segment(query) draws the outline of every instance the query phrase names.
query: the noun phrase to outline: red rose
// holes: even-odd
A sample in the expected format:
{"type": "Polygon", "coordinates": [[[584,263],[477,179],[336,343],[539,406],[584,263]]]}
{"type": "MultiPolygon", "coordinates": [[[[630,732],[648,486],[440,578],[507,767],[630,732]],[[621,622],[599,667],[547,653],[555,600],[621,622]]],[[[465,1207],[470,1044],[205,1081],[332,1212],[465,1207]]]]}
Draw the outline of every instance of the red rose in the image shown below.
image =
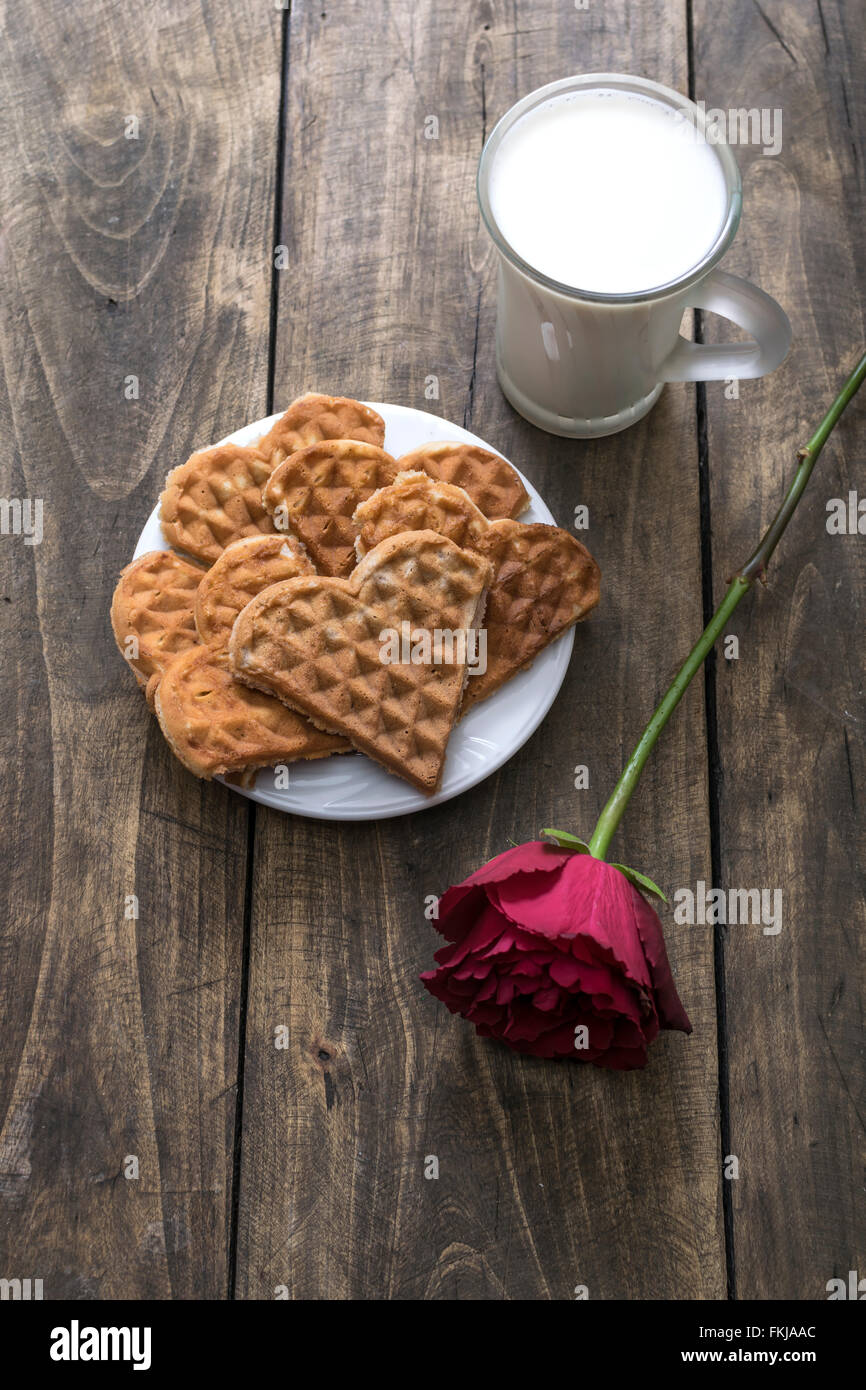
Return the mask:
{"type": "Polygon", "coordinates": [[[440,967],[420,976],[431,993],[476,1025],[477,1032],[537,1057],[589,1061],[604,1068],[629,1069],[646,1065],[648,1047],[662,1027],[691,1032],[691,1025],[676,992],[667,957],[660,919],[645,899],[617,868],[603,861],[537,841],[504,852],[461,883],[448,889],[440,900],[437,928],[450,943],[435,955],[440,967]]]}

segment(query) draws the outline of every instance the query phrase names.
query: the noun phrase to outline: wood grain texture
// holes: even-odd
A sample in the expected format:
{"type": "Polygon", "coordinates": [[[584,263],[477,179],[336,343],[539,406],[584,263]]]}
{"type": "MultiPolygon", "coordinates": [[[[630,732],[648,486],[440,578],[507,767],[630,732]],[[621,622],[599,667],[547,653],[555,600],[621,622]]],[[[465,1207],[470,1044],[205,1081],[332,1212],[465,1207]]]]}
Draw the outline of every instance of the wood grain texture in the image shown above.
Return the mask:
{"type": "MultiPolygon", "coordinates": [[[[525,469],[565,525],[578,502],[590,505],[589,543],[604,571],[603,605],[577,635],[571,671],[552,712],[534,738],[499,774],[459,800],[402,821],[336,827],[258,813],[253,890],[237,1281],[239,1297],[270,1298],[279,1285],[300,1298],[567,1299],[584,1283],[593,1298],[709,1297],[725,1293],[711,930],[667,926],[672,961],[696,1034],[662,1040],[646,1074],[621,1076],[521,1059],[481,1040],[427,995],[417,978],[438,943],[423,915],[424,898],[551,822],[587,833],[647,715],[702,624],[694,392],[671,388],[651,417],[624,435],[589,445],[561,442],[532,430],[505,405],[493,378],[494,265],[473,201],[475,167],[486,132],[518,95],[573,70],[631,69],[686,88],[685,9],[646,12],[620,2],[578,11],[558,4],[472,5],[447,12],[427,1],[412,5],[342,6],[338,17],[298,2],[291,8],[283,237],[292,263],[279,280],[276,405],[309,387],[407,403],[469,425],[525,469]],[[574,791],[572,767],[589,764],[591,790],[574,791]],[[425,1156],[439,1159],[439,1181],[424,1181],[425,1156]],[[423,136],[429,116],[439,119],[438,140],[423,136]],[[440,382],[438,401],[424,395],[432,375],[440,382]],[[280,1027],[288,1029],[286,1049],[274,1047],[280,1027]]],[[[710,873],[703,697],[695,688],[669,731],[617,843],[623,857],[670,885],[710,873]]]]}
{"type": "Polygon", "coordinates": [[[3,875],[0,1188],[3,1276],[43,1278],[45,1297],[220,1297],[226,1294],[247,829],[246,805],[222,787],[197,785],[173,762],[114,646],[107,615],[111,592],[168,469],[199,445],[264,411],[276,130],[279,99],[279,16],[252,1],[215,9],[188,0],[137,7],[114,0],[44,10],[10,0],[1,7],[4,42],[0,68],[0,207],[3,494],[44,500],[44,541],[29,548],[16,536],[2,537],[5,718],[2,799],[8,873],[3,875]],[[125,399],[125,378],[138,376],[139,399],[125,399]],[[137,1181],[123,1176],[129,1154],[141,1164],[137,1181]],[[139,900],[138,920],[124,916],[130,893],[139,900]]]}
{"type": "MultiPolygon", "coordinates": [[[[736,614],[739,661],[717,661],[708,763],[703,690],[696,682],[665,734],[615,843],[619,856],[673,889],[713,877],[709,810],[717,808],[721,887],[784,889],[784,931],[732,926],[718,941],[727,1029],[717,1041],[713,929],[664,922],[674,973],[696,1032],[662,1038],[645,1073],[619,1076],[528,1060],[480,1040],[417,981],[438,943],[423,901],[546,823],[588,832],[639,730],[702,624],[701,564],[711,558],[716,594],[774,509],[796,453],[863,344],[863,79],[859,9],[849,0],[736,0],[720,14],[704,0],[664,5],[473,2],[455,11],[424,0],[350,0],[336,10],[295,0],[287,19],[267,0],[215,7],[183,0],[132,7],[113,0],[41,8],[0,0],[0,418],[5,429],[0,494],[44,501],[43,543],[0,535],[5,850],[0,902],[0,1277],[43,1278],[46,1297],[226,1298],[271,1298],[281,1285],[301,1299],[568,1299],[584,1284],[592,1298],[709,1298],[726,1292],[723,1191],[732,1215],[734,1289],[740,1297],[825,1298],[826,1279],[866,1268],[863,1067],[863,537],[828,535],[825,502],[857,488],[866,404],[854,405],[825,453],[770,579],[736,614]],[[115,650],[107,618],[111,590],[171,465],[265,410],[271,361],[278,408],[306,387],[407,403],[467,425],[515,460],[568,526],[578,502],[590,508],[586,541],[603,566],[603,604],[578,633],[566,684],[542,728],[501,772],[457,801],[401,821],[338,826],[255,812],[226,788],[196,783],[172,760],[115,650]],[[484,136],[517,96],[574,70],[628,70],[687,89],[690,13],[694,95],[711,106],[783,109],[783,153],[741,148],[746,215],[726,266],[754,279],[787,306],[797,339],[789,362],[768,380],[705,388],[707,440],[700,441],[694,387],[669,387],[647,420],[613,439],[574,444],[537,433],[506,406],[494,378],[495,264],[474,203],[474,175],[484,136]],[[741,1177],[723,1188],[717,1045],[726,1118],[741,1177]],[[269,341],[275,211],[289,266],[276,275],[275,341],[269,341]],[[276,208],[281,81],[286,106],[280,208],[276,208]],[[248,1012],[243,1018],[244,918],[250,919],[248,1012]],[[710,488],[701,534],[699,457],[710,488]],[[574,790],[575,765],[589,766],[590,789],[574,790]]],[[[707,340],[730,333],[705,319],[707,340]]]]}
{"type": "MultiPolygon", "coordinates": [[[[866,1077],[863,1070],[864,924],[864,593],[866,542],[862,536],[827,534],[826,501],[862,487],[865,402],[858,398],[831,439],[771,569],[769,587],[744,602],[731,627],[741,643],[739,660],[718,663],[722,887],[782,888],[785,925],[778,936],[764,936],[759,927],[730,926],[725,934],[724,965],[729,1033],[732,1146],[740,1161],[740,1179],[732,1184],[736,1289],[739,1298],[824,1299],[827,1279],[866,1268],[866,1204],[862,1182],[866,1141],[866,1077]]],[[[792,321],[795,345],[784,367],[766,380],[741,382],[739,400],[726,400],[721,383],[706,387],[716,593],[773,513],[795,465],[795,457],[862,351],[864,341],[862,231],[864,81],[861,6],[829,0],[806,6],[790,0],[727,7],[724,26],[717,22],[717,7],[696,0],[696,95],[718,108],[781,108],[784,146],[774,158],[749,145],[736,151],[744,179],[744,217],[726,266],[753,279],[784,305],[792,321]]],[[[725,325],[708,321],[707,338],[728,337],[725,325]]]]}

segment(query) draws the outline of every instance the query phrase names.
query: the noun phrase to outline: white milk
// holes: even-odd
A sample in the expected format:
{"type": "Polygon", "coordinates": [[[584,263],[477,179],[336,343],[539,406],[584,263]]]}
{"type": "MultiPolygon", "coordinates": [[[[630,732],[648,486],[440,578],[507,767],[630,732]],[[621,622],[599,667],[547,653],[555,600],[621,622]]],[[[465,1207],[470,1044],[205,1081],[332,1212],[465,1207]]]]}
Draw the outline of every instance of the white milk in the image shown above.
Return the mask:
{"type": "Polygon", "coordinates": [[[524,114],[506,134],[493,160],[489,188],[490,208],[504,238],[525,262],[548,277],[578,290],[609,294],[649,290],[676,280],[696,265],[713,246],[725,221],[729,198],[724,172],[714,148],[698,137],[692,123],[671,106],[643,94],[601,87],[561,93],[524,114]]]}

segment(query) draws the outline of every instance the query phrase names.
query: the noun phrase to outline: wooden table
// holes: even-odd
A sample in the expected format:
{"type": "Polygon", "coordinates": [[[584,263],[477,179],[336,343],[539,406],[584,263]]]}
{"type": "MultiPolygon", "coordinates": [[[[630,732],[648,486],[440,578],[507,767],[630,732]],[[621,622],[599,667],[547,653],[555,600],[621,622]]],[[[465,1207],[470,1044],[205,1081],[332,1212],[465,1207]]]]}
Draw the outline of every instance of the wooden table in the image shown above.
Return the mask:
{"type": "MultiPolygon", "coordinates": [[[[866,1266],[863,1039],[864,538],[826,532],[826,501],[857,488],[865,402],[856,403],[833,438],[763,590],[736,613],[737,660],[719,651],[670,724],[616,840],[618,855],[664,885],[782,888],[784,929],[665,925],[673,967],[695,1034],[662,1038],[643,1074],[533,1062],[481,1041],[418,983],[436,945],[423,900],[547,823],[589,831],[637,734],[731,573],[776,507],[796,454],[862,348],[863,19],[855,0],[634,4],[621,0],[444,6],[426,0],[304,4],[84,1],[38,7],[5,0],[0,116],[3,495],[44,500],[43,543],[2,535],[4,658],[0,1276],[43,1278],[45,1298],[266,1298],[570,1299],[582,1284],[592,1299],[825,1298],[826,1280],[866,1266]],[[578,632],[568,680],[542,728],[498,774],[457,801],[400,821],[338,825],[285,817],[190,776],[171,756],[112,643],[109,596],[170,466],[308,388],[416,405],[481,433],[529,475],[565,526],[582,503],[605,583],[602,607],[578,632]],[[475,207],[474,172],[486,133],[517,96],[578,70],[633,70],[722,108],[782,109],[782,153],[740,146],[746,215],[726,268],[749,275],[788,308],[796,339],[785,366],[765,380],[669,387],[650,416],[625,434],[585,444],[537,433],[504,403],[494,376],[494,260],[475,207]],[[573,787],[578,764],[589,767],[589,789],[573,787]]],[[[705,320],[706,340],[731,328],[705,320]]]]}

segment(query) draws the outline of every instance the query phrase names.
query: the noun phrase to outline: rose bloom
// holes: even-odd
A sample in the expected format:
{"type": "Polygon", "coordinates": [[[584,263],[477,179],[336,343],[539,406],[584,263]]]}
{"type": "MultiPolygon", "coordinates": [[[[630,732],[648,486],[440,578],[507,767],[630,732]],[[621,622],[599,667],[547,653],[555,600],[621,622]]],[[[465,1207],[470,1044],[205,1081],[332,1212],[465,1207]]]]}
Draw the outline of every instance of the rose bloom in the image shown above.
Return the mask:
{"type": "Polygon", "coordinates": [[[437,928],[449,943],[435,955],[439,968],[420,976],[427,989],[454,1011],[475,1024],[478,1033],[536,1057],[591,1062],[601,1067],[623,1070],[645,1066],[648,1046],[662,1028],[691,1032],[691,1025],[675,990],[659,918],[647,901],[619,870],[603,861],[536,840],[504,852],[458,885],[449,888],[439,901],[437,928]]]}

